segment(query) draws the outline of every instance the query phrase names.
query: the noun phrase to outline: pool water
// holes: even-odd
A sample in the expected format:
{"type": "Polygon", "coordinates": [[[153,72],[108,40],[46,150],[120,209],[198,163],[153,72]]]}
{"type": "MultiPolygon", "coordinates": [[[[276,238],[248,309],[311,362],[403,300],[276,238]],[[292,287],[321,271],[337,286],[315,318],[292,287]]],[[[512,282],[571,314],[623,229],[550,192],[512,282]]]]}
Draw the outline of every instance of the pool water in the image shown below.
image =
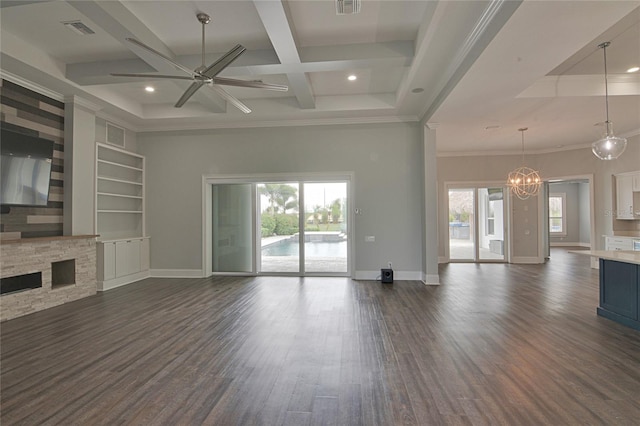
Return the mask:
{"type": "MultiPolygon", "coordinates": [[[[339,242],[309,242],[305,243],[305,257],[347,257],[347,241],[341,241],[339,242]]],[[[261,251],[263,256],[299,256],[299,249],[298,242],[292,242],[285,240],[283,240],[265,247],[261,251]]]]}

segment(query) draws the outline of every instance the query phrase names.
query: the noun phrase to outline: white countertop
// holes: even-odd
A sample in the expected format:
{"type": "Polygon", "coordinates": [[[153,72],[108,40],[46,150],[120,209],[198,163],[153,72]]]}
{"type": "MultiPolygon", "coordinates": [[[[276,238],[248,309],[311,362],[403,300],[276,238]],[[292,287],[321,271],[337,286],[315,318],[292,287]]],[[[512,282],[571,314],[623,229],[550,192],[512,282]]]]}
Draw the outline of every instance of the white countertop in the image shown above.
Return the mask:
{"type": "Polygon", "coordinates": [[[640,251],[616,251],[594,250],[577,250],[575,251],[570,251],[570,253],[585,255],[587,255],[604,259],[618,261],[628,263],[636,264],[640,265],[640,251]]]}

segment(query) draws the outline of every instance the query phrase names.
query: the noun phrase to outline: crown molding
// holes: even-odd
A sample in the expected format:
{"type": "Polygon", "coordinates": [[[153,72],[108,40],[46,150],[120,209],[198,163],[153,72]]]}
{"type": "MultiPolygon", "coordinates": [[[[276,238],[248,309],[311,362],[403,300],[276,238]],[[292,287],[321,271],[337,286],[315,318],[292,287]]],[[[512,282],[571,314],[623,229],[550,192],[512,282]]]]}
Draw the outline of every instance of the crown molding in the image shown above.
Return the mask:
{"type": "Polygon", "coordinates": [[[168,125],[158,124],[160,125],[141,126],[137,131],[142,133],[147,132],[183,131],[196,130],[214,130],[219,129],[254,128],[291,127],[313,126],[336,125],[373,124],[408,123],[419,122],[417,116],[383,116],[379,117],[363,117],[341,118],[323,118],[298,120],[294,119],[290,120],[231,122],[210,123],[212,122],[195,123],[168,125]]]}
{"type": "MultiPolygon", "coordinates": [[[[456,151],[445,151],[437,152],[436,157],[457,157],[480,156],[499,156],[522,155],[522,150],[488,150],[486,151],[464,151],[460,152],[456,151]]],[[[560,147],[545,148],[528,150],[525,151],[525,155],[547,154],[552,153],[584,149],[591,149],[592,142],[584,144],[577,144],[560,147]]],[[[640,128],[638,128],[617,136],[628,138],[640,135],[640,128]]]]}
{"type": "Polygon", "coordinates": [[[69,95],[64,97],[65,104],[70,103],[84,108],[93,112],[99,111],[102,107],[100,105],[96,104],[76,95],[69,95]]]}
{"type": "Polygon", "coordinates": [[[0,68],[0,76],[1,78],[45,96],[60,102],[64,102],[65,98],[62,94],[55,92],[40,85],[36,84],[21,77],[17,75],[4,70],[0,68]]]}
{"type": "Polygon", "coordinates": [[[139,126],[135,125],[128,121],[119,117],[114,116],[108,113],[103,110],[96,112],[96,117],[103,119],[108,122],[124,128],[128,130],[136,133],[141,132],[144,130],[139,126]]]}

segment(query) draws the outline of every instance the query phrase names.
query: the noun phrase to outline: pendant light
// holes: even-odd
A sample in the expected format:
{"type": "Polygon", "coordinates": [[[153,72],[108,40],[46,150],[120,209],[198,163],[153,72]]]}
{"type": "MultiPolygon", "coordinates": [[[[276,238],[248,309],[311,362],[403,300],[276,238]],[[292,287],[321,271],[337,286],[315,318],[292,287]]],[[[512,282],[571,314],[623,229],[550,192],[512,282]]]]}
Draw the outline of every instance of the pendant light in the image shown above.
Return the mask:
{"type": "Polygon", "coordinates": [[[512,193],[522,200],[525,200],[538,194],[542,181],[538,172],[524,165],[524,132],[529,128],[520,128],[522,143],[522,166],[509,173],[507,181],[507,185],[510,189],[512,193]]]}
{"type": "Polygon", "coordinates": [[[606,120],[605,123],[606,133],[604,137],[592,144],[592,151],[600,160],[612,160],[618,158],[623,153],[626,148],[627,142],[626,138],[618,137],[613,134],[612,123],[609,119],[609,112],[607,74],[607,68],[606,49],[610,44],[610,42],[605,42],[597,46],[603,49],[604,55],[605,87],[606,120]]]}

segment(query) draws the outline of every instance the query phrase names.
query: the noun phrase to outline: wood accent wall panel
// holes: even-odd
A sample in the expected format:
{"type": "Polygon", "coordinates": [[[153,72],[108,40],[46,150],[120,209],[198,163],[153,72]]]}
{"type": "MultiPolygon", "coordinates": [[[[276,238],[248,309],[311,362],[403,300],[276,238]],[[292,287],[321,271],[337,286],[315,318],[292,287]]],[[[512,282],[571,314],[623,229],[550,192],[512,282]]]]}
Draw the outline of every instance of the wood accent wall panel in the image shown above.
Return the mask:
{"type": "Polygon", "coordinates": [[[11,207],[9,213],[0,215],[0,232],[19,232],[22,238],[27,238],[63,235],[64,161],[64,103],[53,99],[3,79],[0,88],[0,120],[2,127],[13,131],[54,141],[54,155],[52,166],[49,201],[47,207],[11,207]]]}

